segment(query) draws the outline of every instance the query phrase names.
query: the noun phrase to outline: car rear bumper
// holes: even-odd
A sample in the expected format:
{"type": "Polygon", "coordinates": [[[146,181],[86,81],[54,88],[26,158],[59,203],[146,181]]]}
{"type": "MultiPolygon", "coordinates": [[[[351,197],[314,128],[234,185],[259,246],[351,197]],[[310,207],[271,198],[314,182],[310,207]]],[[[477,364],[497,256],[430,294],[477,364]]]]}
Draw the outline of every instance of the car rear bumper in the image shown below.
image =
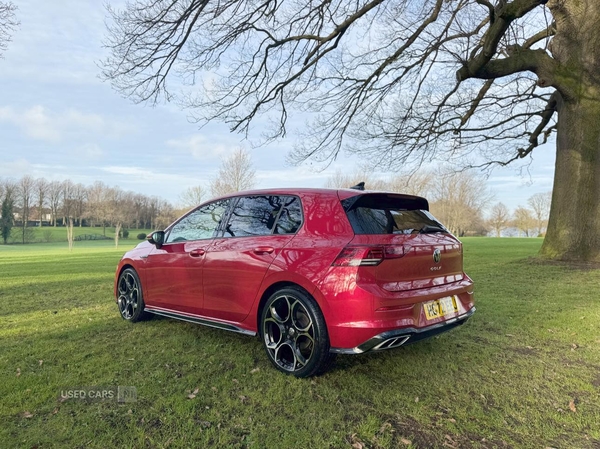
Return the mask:
{"type": "Polygon", "coordinates": [[[403,345],[413,343],[439,334],[448,331],[465,323],[477,310],[473,307],[465,313],[445,321],[421,328],[416,328],[410,327],[386,331],[379,334],[352,348],[338,348],[332,347],[329,351],[333,353],[350,354],[359,354],[369,351],[373,351],[396,348],[403,345]]]}

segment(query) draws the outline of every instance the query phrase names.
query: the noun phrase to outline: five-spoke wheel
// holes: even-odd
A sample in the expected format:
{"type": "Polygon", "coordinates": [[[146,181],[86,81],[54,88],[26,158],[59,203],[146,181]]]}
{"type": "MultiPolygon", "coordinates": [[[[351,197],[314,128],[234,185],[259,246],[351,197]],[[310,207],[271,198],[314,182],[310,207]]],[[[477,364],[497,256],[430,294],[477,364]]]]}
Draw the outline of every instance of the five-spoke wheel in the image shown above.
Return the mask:
{"type": "Polygon", "coordinates": [[[320,310],[314,299],[300,289],[292,288],[285,288],[272,295],[267,301],[263,309],[261,320],[261,333],[266,351],[273,364],[281,371],[292,374],[298,377],[307,377],[320,373],[327,368],[332,357],[329,353],[329,342],[327,330],[324,319],[320,310]]]}
{"type": "Polygon", "coordinates": [[[123,271],[119,277],[117,288],[117,302],[120,313],[123,319],[133,322],[136,322],[143,318],[143,313],[144,305],[141,284],[137,274],[133,269],[129,268],[123,271]]]}

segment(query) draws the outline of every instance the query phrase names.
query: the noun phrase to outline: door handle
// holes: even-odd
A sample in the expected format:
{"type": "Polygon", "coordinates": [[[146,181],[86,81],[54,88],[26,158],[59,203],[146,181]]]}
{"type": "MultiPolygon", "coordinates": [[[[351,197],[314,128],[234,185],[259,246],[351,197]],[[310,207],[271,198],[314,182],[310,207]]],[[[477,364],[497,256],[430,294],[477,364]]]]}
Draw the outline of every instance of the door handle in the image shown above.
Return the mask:
{"type": "Polygon", "coordinates": [[[195,249],[191,251],[190,251],[189,255],[192,257],[198,257],[202,256],[207,252],[203,249],[195,249]]]}
{"type": "Polygon", "coordinates": [[[274,249],[273,247],[263,246],[259,246],[252,251],[256,254],[262,255],[260,254],[269,254],[273,253],[274,249]]]}

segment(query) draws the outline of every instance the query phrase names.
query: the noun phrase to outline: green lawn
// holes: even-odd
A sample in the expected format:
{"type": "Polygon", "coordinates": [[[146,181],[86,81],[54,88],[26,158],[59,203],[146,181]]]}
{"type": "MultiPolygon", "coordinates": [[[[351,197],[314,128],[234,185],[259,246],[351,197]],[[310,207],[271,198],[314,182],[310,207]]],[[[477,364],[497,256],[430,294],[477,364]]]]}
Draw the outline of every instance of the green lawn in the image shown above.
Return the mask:
{"type": "Polygon", "coordinates": [[[538,239],[465,239],[465,269],[476,282],[477,313],[467,325],[430,340],[391,351],[358,356],[340,356],[333,370],[318,378],[299,380],[272,369],[258,339],[166,319],[154,319],[133,325],[120,319],[112,297],[113,272],[123,251],[137,242],[130,240],[115,251],[113,242],[82,242],[70,253],[64,244],[0,246],[0,446],[20,448],[47,447],[225,447],[286,448],[365,447],[599,448],[600,440],[600,270],[575,269],[555,264],[540,264],[533,259],[542,241],[538,239]],[[60,391],[78,386],[115,386],[136,386],[139,399],[135,403],[59,401],[60,391]]]}

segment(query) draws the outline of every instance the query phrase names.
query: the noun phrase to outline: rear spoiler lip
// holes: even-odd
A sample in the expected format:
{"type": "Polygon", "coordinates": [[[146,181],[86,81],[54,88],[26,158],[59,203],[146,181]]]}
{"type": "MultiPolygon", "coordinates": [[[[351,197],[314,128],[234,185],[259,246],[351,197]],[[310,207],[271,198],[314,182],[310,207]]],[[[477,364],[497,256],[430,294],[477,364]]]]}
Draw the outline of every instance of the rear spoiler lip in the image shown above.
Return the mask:
{"type": "Polygon", "coordinates": [[[387,192],[366,191],[360,194],[341,200],[341,202],[345,212],[347,212],[353,208],[358,200],[366,196],[384,196],[407,201],[414,202],[415,207],[411,207],[412,210],[425,210],[429,211],[429,204],[426,198],[418,196],[387,192]]]}

